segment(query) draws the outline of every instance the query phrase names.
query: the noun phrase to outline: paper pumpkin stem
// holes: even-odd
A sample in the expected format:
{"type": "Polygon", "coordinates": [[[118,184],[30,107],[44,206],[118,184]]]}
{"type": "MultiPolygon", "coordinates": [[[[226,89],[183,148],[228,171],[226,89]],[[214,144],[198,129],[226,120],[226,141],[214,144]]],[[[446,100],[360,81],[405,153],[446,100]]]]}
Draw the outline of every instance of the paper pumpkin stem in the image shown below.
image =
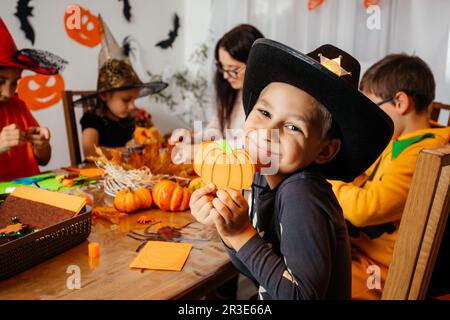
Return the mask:
{"type": "Polygon", "coordinates": [[[225,139],[221,139],[219,142],[220,145],[223,151],[224,151],[228,154],[232,154],[233,151],[231,147],[225,139]]]}

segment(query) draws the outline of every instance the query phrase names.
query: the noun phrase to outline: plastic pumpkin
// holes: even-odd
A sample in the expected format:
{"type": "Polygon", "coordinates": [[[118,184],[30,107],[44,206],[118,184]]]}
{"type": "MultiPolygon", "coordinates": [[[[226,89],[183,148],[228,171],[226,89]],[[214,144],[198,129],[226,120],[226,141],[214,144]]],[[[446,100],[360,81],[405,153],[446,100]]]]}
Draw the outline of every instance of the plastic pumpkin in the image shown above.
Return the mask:
{"type": "Polygon", "coordinates": [[[101,42],[101,38],[100,23],[99,19],[88,10],[78,5],[74,6],[72,11],[68,10],[65,14],[64,19],[64,23],[65,29],[69,37],[79,43],[85,46],[92,48],[97,46],[101,42]]]}
{"type": "Polygon", "coordinates": [[[203,142],[200,146],[194,158],[194,170],[202,179],[205,184],[213,183],[219,189],[223,189],[227,187],[238,190],[250,188],[253,178],[255,172],[255,168],[247,151],[240,149],[233,150],[224,139],[218,142],[203,142]]]}
{"type": "Polygon", "coordinates": [[[28,108],[32,110],[38,110],[47,108],[53,106],[61,100],[65,86],[63,77],[59,74],[50,76],[46,75],[37,74],[24,77],[18,82],[18,94],[20,99],[24,100],[28,108]]]}
{"type": "Polygon", "coordinates": [[[114,199],[114,207],[118,210],[122,212],[131,213],[136,211],[140,209],[145,209],[150,207],[152,203],[152,197],[150,191],[144,188],[133,191],[129,189],[124,189],[117,193],[114,199]]]}
{"type": "Polygon", "coordinates": [[[186,211],[189,207],[189,202],[192,192],[190,189],[181,187],[181,186],[174,182],[169,180],[160,180],[153,188],[152,193],[154,202],[161,210],[166,211],[186,211]]]}

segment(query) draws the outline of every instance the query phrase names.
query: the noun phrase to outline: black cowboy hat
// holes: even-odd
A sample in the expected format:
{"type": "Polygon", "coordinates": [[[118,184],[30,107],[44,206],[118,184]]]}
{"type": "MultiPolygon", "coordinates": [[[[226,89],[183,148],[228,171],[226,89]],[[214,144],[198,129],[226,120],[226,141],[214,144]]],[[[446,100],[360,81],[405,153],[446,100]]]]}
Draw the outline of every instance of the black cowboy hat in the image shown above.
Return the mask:
{"type": "Polygon", "coordinates": [[[340,49],[328,44],[321,47],[306,55],[278,42],[267,39],[259,39],[254,42],[248,59],[243,92],[243,100],[246,117],[251,112],[262,90],[272,82],[283,82],[299,88],[309,94],[322,104],[331,113],[334,123],[340,132],[342,143],[339,153],[329,162],[321,166],[326,178],[349,182],[362,173],[375,161],[388,144],[393,134],[393,123],[389,116],[358,90],[360,67],[359,62],[349,54],[340,49]]]}

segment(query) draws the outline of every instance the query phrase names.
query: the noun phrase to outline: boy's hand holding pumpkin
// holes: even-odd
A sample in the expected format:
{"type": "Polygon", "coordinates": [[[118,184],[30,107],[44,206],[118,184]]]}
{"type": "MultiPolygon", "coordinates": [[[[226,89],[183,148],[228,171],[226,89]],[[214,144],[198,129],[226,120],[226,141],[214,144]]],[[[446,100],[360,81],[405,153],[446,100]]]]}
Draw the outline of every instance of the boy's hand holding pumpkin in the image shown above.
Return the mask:
{"type": "Polygon", "coordinates": [[[193,192],[191,196],[189,205],[191,209],[191,214],[195,217],[197,221],[203,224],[210,225],[215,224],[210,215],[211,210],[214,208],[212,202],[214,198],[213,194],[215,190],[215,186],[211,184],[204,187],[198,189],[193,192]]]}
{"type": "Polygon", "coordinates": [[[248,213],[249,207],[247,201],[239,191],[227,187],[226,189],[217,191],[217,197],[212,200],[213,209],[211,210],[210,215],[216,226],[219,233],[225,242],[237,251],[251,238],[257,233],[254,227],[251,225],[248,213]]]}

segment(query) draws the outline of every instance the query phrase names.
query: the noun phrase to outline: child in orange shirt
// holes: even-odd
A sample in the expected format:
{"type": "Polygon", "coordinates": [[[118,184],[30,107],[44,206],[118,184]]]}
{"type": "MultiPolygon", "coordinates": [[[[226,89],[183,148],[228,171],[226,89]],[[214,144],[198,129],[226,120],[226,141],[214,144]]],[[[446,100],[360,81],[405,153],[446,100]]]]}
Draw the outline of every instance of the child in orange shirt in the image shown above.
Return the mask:
{"type": "Polygon", "coordinates": [[[23,70],[27,69],[38,73],[50,75],[58,73],[66,64],[64,60],[48,52],[31,49],[18,50],[3,20],[0,17],[0,181],[11,180],[20,177],[34,175],[39,173],[39,165],[44,165],[48,163],[51,157],[50,134],[48,128],[41,128],[30,112],[23,101],[18,98],[15,94],[17,83],[21,76],[23,70]]]}

